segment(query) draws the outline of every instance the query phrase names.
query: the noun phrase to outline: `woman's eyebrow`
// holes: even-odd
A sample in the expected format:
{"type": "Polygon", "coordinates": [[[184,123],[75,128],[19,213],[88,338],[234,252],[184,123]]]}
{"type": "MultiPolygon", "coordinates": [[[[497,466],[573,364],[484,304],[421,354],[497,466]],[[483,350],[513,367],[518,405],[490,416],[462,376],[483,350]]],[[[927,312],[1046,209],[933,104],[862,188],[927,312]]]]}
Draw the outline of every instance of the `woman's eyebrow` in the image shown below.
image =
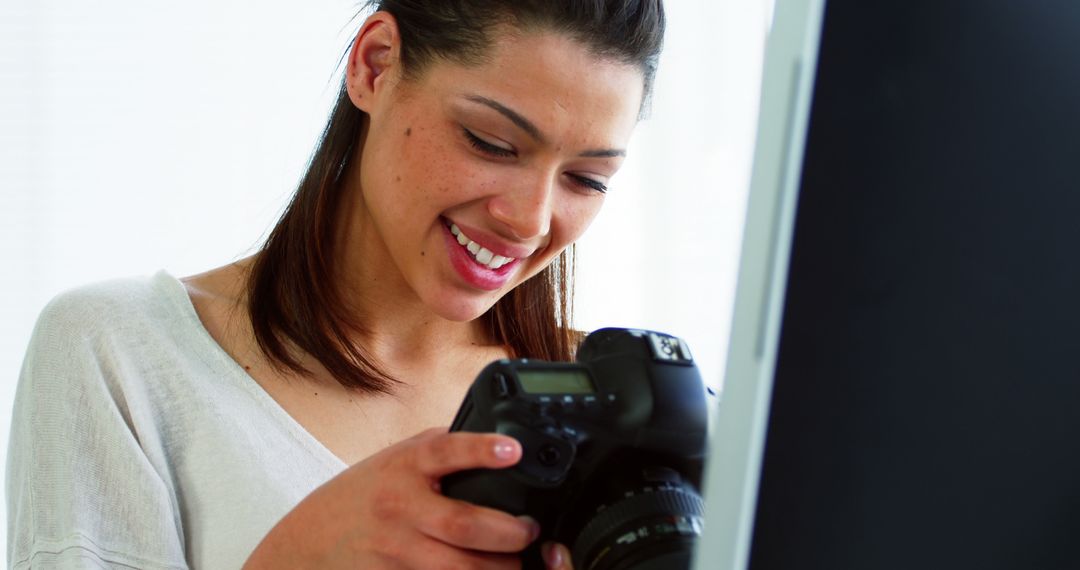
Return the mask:
{"type": "Polygon", "coordinates": [[[479,95],[469,94],[464,97],[470,101],[484,105],[498,112],[503,115],[537,141],[543,143],[547,143],[546,139],[537,127],[527,119],[518,113],[496,101],[479,95]]]}
{"type": "Polygon", "coordinates": [[[581,157],[590,157],[588,158],[597,157],[603,158],[612,157],[626,157],[626,150],[622,149],[595,149],[584,151],[578,155],[581,157]]]}
{"type": "MultiPolygon", "coordinates": [[[[500,113],[529,135],[535,140],[543,144],[547,144],[547,140],[536,125],[517,112],[496,101],[489,98],[474,94],[468,94],[464,96],[469,101],[484,105],[500,113]]],[[[614,157],[625,157],[627,152],[623,149],[593,149],[581,152],[580,157],[597,157],[601,158],[614,157]]]]}

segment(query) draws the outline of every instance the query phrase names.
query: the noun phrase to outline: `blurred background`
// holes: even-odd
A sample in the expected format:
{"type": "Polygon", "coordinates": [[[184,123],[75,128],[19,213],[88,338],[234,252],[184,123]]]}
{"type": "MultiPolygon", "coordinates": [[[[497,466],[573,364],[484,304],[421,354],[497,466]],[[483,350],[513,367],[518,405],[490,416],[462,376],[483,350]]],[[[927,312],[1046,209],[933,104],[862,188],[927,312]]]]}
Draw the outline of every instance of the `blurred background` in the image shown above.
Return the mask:
{"type": "MultiPolygon", "coordinates": [[[[243,258],[257,247],[291,195],[323,125],[338,83],[337,64],[358,24],[355,0],[284,1],[194,0],[184,3],[128,0],[5,0],[0,5],[0,457],[6,457],[11,409],[21,363],[38,311],[58,292],[94,281],[166,270],[179,278],[243,258]]],[[[665,0],[669,24],[651,115],[635,132],[627,162],[612,184],[603,212],[578,246],[577,327],[587,330],[609,326],[653,328],[680,336],[688,342],[708,383],[720,389],[754,139],[764,42],[770,20],[771,0],[665,0]]]]}

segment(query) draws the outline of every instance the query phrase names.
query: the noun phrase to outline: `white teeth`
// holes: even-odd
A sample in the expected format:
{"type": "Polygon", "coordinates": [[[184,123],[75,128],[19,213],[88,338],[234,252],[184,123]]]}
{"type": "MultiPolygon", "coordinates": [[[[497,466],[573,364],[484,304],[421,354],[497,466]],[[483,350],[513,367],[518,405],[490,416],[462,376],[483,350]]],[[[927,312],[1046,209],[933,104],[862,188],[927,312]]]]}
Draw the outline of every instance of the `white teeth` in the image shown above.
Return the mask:
{"type": "Polygon", "coordinates": [[[510,258],[495,254],[472,240],[463,233],[455,224],[451,224],[450,229],[452,234],[456,239],[460,245],[464,246],[474,257],[477,262],[492,269],[497,269],[516,259],[510,258]]]}

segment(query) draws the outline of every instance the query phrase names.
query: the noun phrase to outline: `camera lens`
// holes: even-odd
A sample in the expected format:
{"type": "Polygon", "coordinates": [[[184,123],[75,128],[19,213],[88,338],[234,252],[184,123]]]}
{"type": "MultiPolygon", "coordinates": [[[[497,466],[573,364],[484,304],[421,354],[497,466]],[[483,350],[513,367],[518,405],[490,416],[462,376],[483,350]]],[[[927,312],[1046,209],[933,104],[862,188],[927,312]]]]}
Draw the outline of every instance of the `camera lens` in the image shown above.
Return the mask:
{"type": "Polygon", "coordinates": [[[681,481],[676,474],[675,479],[658,484],[651,482],[637,485],[635,489],[626,491],[621,498],[598,509],[582,529],[573,547],[575,568],[586,570],[672,570],[689,568],[695,539],[701,534],[704,509],[702,498],[691,486],[681,481]]]}

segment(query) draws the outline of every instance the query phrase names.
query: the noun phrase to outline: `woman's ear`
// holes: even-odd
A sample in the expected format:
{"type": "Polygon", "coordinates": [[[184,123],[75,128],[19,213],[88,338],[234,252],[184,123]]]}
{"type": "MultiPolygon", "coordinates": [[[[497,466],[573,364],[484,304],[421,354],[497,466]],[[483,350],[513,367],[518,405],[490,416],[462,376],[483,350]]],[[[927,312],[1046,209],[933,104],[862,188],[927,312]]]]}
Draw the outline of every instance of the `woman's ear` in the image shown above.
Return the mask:
{"type": "Polygon", "coordinates": [[[397,68],[400,64],[400,39],[396,19],[389,13],[380,11],[373,14],[365,21],[353,43],[348,60],[346,72],[346,88],[350,99],[357,108],[369,113],[377,95],[386,88],[394,74],[400,72],[397,68]]]}

